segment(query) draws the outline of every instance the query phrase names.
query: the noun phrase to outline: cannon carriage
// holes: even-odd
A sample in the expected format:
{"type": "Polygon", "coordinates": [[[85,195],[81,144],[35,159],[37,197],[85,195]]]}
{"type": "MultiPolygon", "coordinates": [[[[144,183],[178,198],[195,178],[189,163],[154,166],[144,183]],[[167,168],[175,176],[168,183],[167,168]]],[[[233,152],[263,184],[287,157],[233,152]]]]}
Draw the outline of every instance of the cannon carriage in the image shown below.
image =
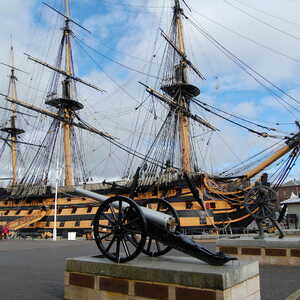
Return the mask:
{"type": "Polygon", "coordinates": [[[131,199],[123,196],[114,196],[109,198],[83,189],[76,188],[75,192],[81,195],[92,198],[101,203],[98,209],[93,222],[93,228],[95,240],[98,247],[103,256],[117,263],[123,263],[132,260],[142,253],[154,257],[163,255],[174,249],[203,261],[211,265],[223,265],[228,262],[236,259],[236,258],[224,255],[222,252],[215,253],[207,249],[187,236],[181,233],[180,228],[180,223],[175,209],[165,199],[149,199],[141,206],[131,199]]]}

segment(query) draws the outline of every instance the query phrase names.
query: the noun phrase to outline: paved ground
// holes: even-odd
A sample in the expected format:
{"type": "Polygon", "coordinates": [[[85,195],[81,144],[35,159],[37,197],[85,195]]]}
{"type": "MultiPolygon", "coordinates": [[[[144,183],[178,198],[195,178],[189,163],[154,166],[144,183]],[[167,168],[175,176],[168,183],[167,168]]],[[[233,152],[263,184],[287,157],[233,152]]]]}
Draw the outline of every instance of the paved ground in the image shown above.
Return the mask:
{"type": "MultiPolygon", "coordinates": [[[[99,254],[94,241],[68,241],[64,240],[60,241],[30,240],[12,240],[6,241],[0,240],[0,300],[28,300],[37,299],[48,300],[63,299],[63,283],[64,261],[66,257],[71,257],[93,255],[99,254]]],[[[263,266],[260,270],[262,300],[282,300],[290,295],[300,289],[300,267],[263,266]]],[[[209,248],[214,250],[214,243],[204,243],[209,248]]],[[[179,252],[175,251],[171,255],[181,255],[179,252]]]]}

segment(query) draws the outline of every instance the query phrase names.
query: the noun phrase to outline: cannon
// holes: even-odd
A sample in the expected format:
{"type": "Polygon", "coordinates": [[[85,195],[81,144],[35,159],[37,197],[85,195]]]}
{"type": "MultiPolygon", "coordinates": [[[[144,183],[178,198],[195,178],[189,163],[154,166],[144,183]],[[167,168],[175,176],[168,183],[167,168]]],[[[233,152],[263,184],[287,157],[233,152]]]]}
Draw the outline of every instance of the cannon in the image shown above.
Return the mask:
{"type": "Polygon", "coordinates": [[[245,195],[244,202],[244,206],[250,215],[251,214],[257,224],[259,230],[259,234],[256,238],[264,239],[264,231],[262,227],[262,222],[271,221],[271,224],[278,230],[280,239],[284,237],[284,234],[279,224],[280,220],[285,215],[285,210],[280,211],[279,205],[277,199],[277,195],[275,190],[265,184],[257,183],[254,187],[249,190],[245,195]],[[276,218],[276,212],[280,213],[279,214],[278,218],[276,218]]]}
{"type": "Polygon", "coordinates": [[[137,257],[142,252],[147,255],[157,257],[168,253],[171,249],[175,249],[205,262],[211,265],[223,265],[228,262],[236,259],[236,258],[228,256],[221,252],[214,253],[180,232],[180,222],[176,211],[165,199],[148,199],[142,207],[130,198],[118,195],[109,198],[102,195],[79,188],[75,188],[75,193],[87,197],[97,200],[100,204],[95,216],[93,223],[93,230],[96,243],[101,253],[107,258],[118,263],[123,263],[131,260],[137,257]]]}

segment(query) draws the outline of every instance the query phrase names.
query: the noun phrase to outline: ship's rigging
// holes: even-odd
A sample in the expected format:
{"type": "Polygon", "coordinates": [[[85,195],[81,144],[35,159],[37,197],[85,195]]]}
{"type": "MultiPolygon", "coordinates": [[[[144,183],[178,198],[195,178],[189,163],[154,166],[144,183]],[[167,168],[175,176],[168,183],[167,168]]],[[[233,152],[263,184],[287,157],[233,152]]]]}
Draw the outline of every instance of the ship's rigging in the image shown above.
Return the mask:
{"type": "MultiPolygon", "coordinates": [[[[69,1],[65,0],[65,15],[53,9],[64,17],[64,23],[63,32],[56,60],[55,67],[40,60],[28,55],[29,59],[46,67],[54,71],[45,103],[52,108],[52,111],[37,109],[41,113],[51,116],[53,120],[42,142],[42,146],[37,152],[29,167],[29,171],[20,181],[22,193],[24,189],[24,185],[36,185],[45,186],[49,184],[49,173],[53,165],[53,161],[55,158],[54,152],[59,151],[63,154],[64,172],[64,185],[78,184],[80,181],[84,181],[87,176],[85,162],[83,158],[82,146],[76,130],[77,127],[86,128],[81,122],[77,123],[73,119],[80,119],[76,112],[82,109],[83,105],[78,100],[78,94],[76,84],[78,82],[103,93],[103,90],[75,76],[71,41],[72,35],[72,31],[70,27],[70,22],[82,27],[70,18],[70,12],[69,1]],[[63,136],[62,141],[59,141],[59,134],[61,127],[63,130],[63,136]],[[63,142],[63,151],[59,150],[59,146],[56,145],[63,142]],[[64,80],[60,79],[63,74],[64,80]]],[[[12,98],[8,97],[7,100],[17,100],[17,96],[13,94],[12,98]]],[[[93,129],[95,133],[105,134],[93,129]]],[[[15,107],[16,102],[11,101],[15,107]]]]}
{"type": "MultiPolygon", "coordinates": [[[[59,126],[62,122],[64,130],[63,141],[64,165],[64,185],[70,185],[85,181],[88,176],[87,168],[83,155],[84,151],[75,131],[77,127],[96,133],[108,140],[114,145],[128,152],[130,156],[143,159],[142,176],[157,177],[164,172],[176,173],[180,170],[189,173],[206,172],[205,168],[201,165],[197,147],[194,137],[199,135],[207,136],[207,145],[216,131],[223,131],[206,117],[202,117],[204,111],[224,120],[249,132],[265,138],[271,138],[287,140],[294,135],[283,132],[274,127],[266,126],[213,106],[198,96],[200,91],[194,84],[189,81],[189,72],[195,73],[198,78],[205,80],[204,76],[187,55],[184,37],[183,21],[188,23],[235,63],[247,74],[272,94],[275,99],[294,115],[298,110],[299,101],[277,86],[235,55],[204,29],[189,15],[193,12],[193,8],[183,1],[176,0],[173,8],[173,20],[168,33],[160,31],[162,38],[166,43],[166,47],[163,52],[163,61],[160,72],[156,78],[160,80],[159,89],[151,88],[149,84],[144,84],[153,102],[159,100],[167,107],[168,113],[161,117],[163,121],[160,129],[156,132],[154,141],[148,149],[147,154],[143,155],[144,151],[120,142],[104,132],[96,129],[81,118],[79,112],[83,107],[79,100],[76,82],[82,83],[99,91],[104,91],[91,84],[86,82],[75,75],[71,40],[73,36],[85,46],[84,42],[76,37],[70,27],[70,23],[83,27],[70,17],[69,1],[65,1],[65,13],[61,13],[47,4],[47,6],[54,10],[64,18],[63,34],[54,66],[28,55],[29,59],[42,65],[54,71],[47,95],[46,104],[52,107],[49,112],[39,111],[54,119],[48,130],[47,134],[29,167],[32,172],[28,172],[20,182],[22,184],[45,185],[49,183],[49,173],[52,167],[52,162],[57,151],[59,126]],[[191,111],[196,107],[201,110],[200,115],[191,111]],[[188,13],[184,12],[182,5],[186,8],[188,13]]],[[[7,95],[7,100],[22,105],[16,96],[7,95]]],[[[247,170],[247,164],[241,162],[243,169],[247,170]]],[[[23,103],[24,107],[34,109],[28,105],[23,103]]],[[[230,171],[232,175],[240,172],[230,171]]],[[[135,165],[129,162],[129,168],[135,165]]],[[[133,72],[139,71],[132,67],[133,72]]],[[[268,144],[267,149],[272,149],[268,144]]],[[[139,149],[145,149],[144,145],[139,149]]],[[[221,174],[227,174],[224,170],[221,174]]]]}
{"type": "MultiPolygon", "coordinates": [[[[17,120],[18,116],[21,117],[36,117],[31,114],[27,114],[19,110],[16,104],[12,103],[10,108],[6,107],[1,107],[5,112],[0,129],[1,134],[0,139],[4,142],[0,153],[0,158],[4,161],[4,152],[7,145],[9,147],[10,157],[10,161],[9,165],[11,166],[11,176],[9,185],[13,186],[17,184],[19,170],[24,167],[24,163],[21,151],[20,150],[20,145],[35,146],[40,146],[25,141],[20,138],[26,132],[23,128],[24,124],[19,120],[17,120]]],[[[27,73],[19,68],[15,67],[14,49],[11,41],[10,52],[10,64],[2,63],[1,64],[6,67],[10,68],[8,91],[8,96],[15,98],[17,98],[17,81],[16,72],[27,73]]]]}
{"type": "MultiPolygon", "coordinates": [[[[99,45],[82,35],[90,32],[71,17],[70,0],[59,1],[64,5],[64,12],[54,4],[45,4],[45,8],[56,16],[62,24],[57,45],[58,50],[53,52],[52,44],[47,50],[57,56],[50,58],[26,49],[26,57],[36,69],[42,69],[30,83],[30,88],[42,97],[19,96],[12,90],[1,94],[8,105],[4,110],[12,116],[2,128],[6,130],[12,129],[10,136],[0,136],[3,142],[12,148],[12,166],[16,162],[15,145],[32,146],[25,156],[26,168],[21,179],[15,180],[5,189],[1,189],[0,210],[4,215],[0,221],[18,223],[24,227],[35,226],[46,231],[53,227],[54,233],[72,229],[83,232],[90,229],[97,208],[92,199],[76,196],[73,187],[82,184],[87,188],[109,196],[122,195],[131,198],[141,205],[158,205],[158,198],[164,198],[176,209],[183,227],[195,234],[204,229],[218,229],[230,226],[242,229],[249,224],[259,209],[249,195],[262,172],[268,172],[272,187],[276,189],[287,177],[299,157],[300,136],[298,118],[300,101],[284,87],[270,80],[264,72],[239,52],[235,53],[234,45],[227,43],[203,24],[194,18],[194,7],[188,0],[172,0],[160,7],[161,13],[147,25],[149,43],[154,45],[149,59],[140,54],[150,51],[150,47],[138,47],[131,39],[137,41],[141,39],[142,28],[135,26],[136,36],[128,36],[130,47],[119,49],[111,47],[119,35],[110,34],[101,44],[108,44],[104,53],[99,45]],[[221,71],[211,77],[205,59],[200,54],[203,41],[238,69],[235,73],[241,82],[249,78],[260,87],[254,94],[255,112],[254,117],[235,107],[243,101],[235,92],[227,93],[224,87],[223,64],[218,65],[221,71]],[[296,122],[287,117],[282,123],[269,113],[259,114],[261,102],[256,97],[267,93],[284,109],[296,122]],[[30,129],[24,140],[20,140],[15,133],[21,126],[12,122],[32,115],[37,114],[37,119],[30,129]],[[98,82],[90,83],[86,72],[90,70],[92,61],[97,69],[98,82]],[[89,176],[100,173],[99,165],[102,161],[104,166],[100,183],[89,183],[89,176]],[[38,83],[46,72],[50,73],[47,88],[42,89],[38,83]],[[213,80],[219,85],[209,94],[213,80]],[[191,46],[200,36],[195,53],[191,46]],[[153,43],[150,39],[156,21],[156,27],[153,43]],[[111,176],[110,170],[114,167],[118,172],[111,176]],[[111,85],[102,80],[106,77],[110,79],[111,85]],[[136,75],[128,81],[128,73],[136,75]],[[132,60],[139,61],[138,65],[131,64],[132,60]],[[166,27],[163,23],[167,20],[171,20],[166,27]],[[51,188],[55,181],[55,193],[51,188]],[[137,85],[140,89],[140,96],[136,90],[137,85]],[[113,55],[118,51],[124,55],[113,55]],[[27,140],[29,133],[33,138],[27,140]],[[235,149],[242,149],[236,154],[235,149]]],[[[10,77],[11,85],[15,85],[15,68],[12,62],[10,77]]],[[[282,57],[284,51],[272,51],[282,57]]],[[[137,7],[132,3],[130,7],[131,13],[137,7]]],[[[294,55],[286,55],[286,59],[292,59],[294,55]]],[[[103,24],[100,16],[96,21],[103,24]]],[[[272,47],[265,47],[269,52],[272,47]]]]}
{"type": "MultiPolygon", "coordinates": [[[[216,131],[218,129],[204,119],[190,113],[190,107],[192,103],[198,106],[203,110],[259,136],[266,138],[284,139],[289,138],[285,135],[276,135],[265,132],[257,131],[249,126],[254,126],[276,133],[277,129],[264,126],[216,108],[196,98],[200,94],[200,90],[195,86],[188,83],[187,74],[188,69],[194,72],[200,79],[204,80],[205,78],[187,57],[183,36],[183,29],[182,18],[188,20],[194,27],[252,78],[268,90],[278,101],[282,101],[284,105],[288,106],[288,110],[293,109],[298,110],[295,106],[287,102],[282,96],[286,96],[298,104],[299,101],[285,92],[241,60],[203,29],[194,21],[186,15],[180,5],[180,1],[175,1],[174,11],[172,24],[168,34],[161,32],[162,36],[167,42],[167,46],[164,51],[163,67],[161,72],[163,80],[159,84],[163,94],[145,84],[146,91],[151,95],[160,100],[169,106],[169,111],[154,141],[149,150],[148,155],[154,157],[158,160],[164,162],[165,170],[161,170],[156,166],[149,166],[146,162],[142,168],[143,171],[144,183],[152,184],[165,173],[165,182],[173,182],[175,170],[174,167],[180,165],[179,169],[184,172],[191,173],[199,172],[200,170],[195,153],[195,147],[189,134],[191,130],[190,120],[194,120],[210,130],[216,131]],[[180,153],[181,158],[176,157],[176,153],[180,153]],[[170,169],[171,175],[166,171],[170,169]]],[[[268,162],[262,169],[263,163],[257,169],[251,170],[245,173],[246,178],[251,178],[259,172],[269,165],[268,162]]],[[[297,159],[296,150],[292,156],[292,160],[297,159]]],[[[289,170],[288,163],[284,170],[289,170]]],[[[286,176],[287,172],[285,172],[281,179],[286,176]]],[[[200,172],[205,172],[204,168],[200,172]]]]}

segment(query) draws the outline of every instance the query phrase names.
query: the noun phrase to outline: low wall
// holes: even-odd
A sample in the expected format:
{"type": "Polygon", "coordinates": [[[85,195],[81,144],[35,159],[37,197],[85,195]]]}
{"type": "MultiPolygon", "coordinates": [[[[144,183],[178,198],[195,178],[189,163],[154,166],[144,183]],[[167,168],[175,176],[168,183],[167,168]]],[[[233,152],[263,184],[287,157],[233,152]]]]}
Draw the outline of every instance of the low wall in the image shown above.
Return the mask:
{"type": "Polygon", "coordinates": [[[222,239],[217,241],[216,246],[218,250],[228,254],[236,256],[241,259],[245,259],[253,261],[258,261],[262,264],[287,265],[300,266],[300,238],[290,238],[286,237],[282,239],[274,238],[267,238],[258,240],[251,238],[229,239],[222,239]]]}
{"type": "Polygon", "coordinates": [[[100,257],[89,257],[66,259],[64,293],[64,299],[69,300],[92,300],[96,299],[107,300],[146,300],[150,299],[173,300],[201,299],[210,300],[239,300],[243,299],[256,300],[260,300],[259,274],[258,262],[235,261],[221,267],[211,266],[198,260],[187,257],[167,257],[153,258],[145,256],[141,256],[135,260],[125,264],[117,264],[100,257]]]}

